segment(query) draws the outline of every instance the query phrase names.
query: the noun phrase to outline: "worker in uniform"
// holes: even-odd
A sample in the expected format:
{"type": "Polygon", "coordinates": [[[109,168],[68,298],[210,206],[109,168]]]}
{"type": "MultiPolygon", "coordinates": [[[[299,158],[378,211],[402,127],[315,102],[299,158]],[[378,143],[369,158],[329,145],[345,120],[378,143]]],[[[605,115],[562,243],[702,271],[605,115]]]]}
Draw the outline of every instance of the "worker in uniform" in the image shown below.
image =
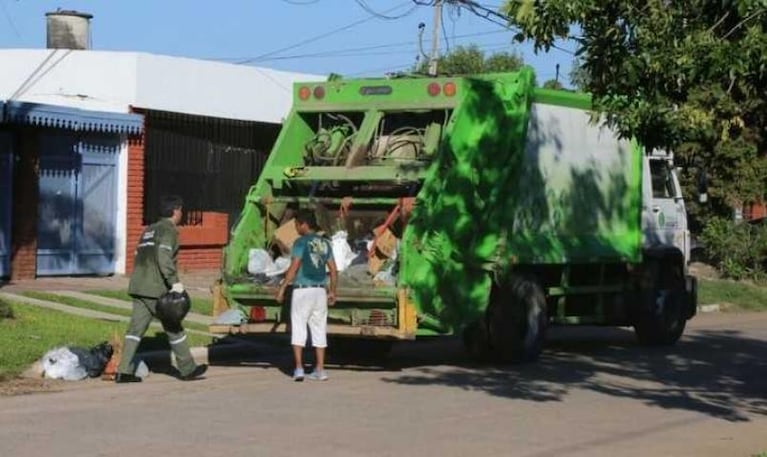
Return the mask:
{"type": "MultiPolygon", "coordinates": [[[[183,293],[184,288],[178,277],[176,260],[178,251],[178,238],[177,225],[181,222],[183,201],[177,196],[164,196],[160,202],[160,211],[161,219],[144,230],[139,241],[135,254],[134,269],[130,279],[128,292],[133,299],[132,314],[124,342],[122,355],[115,379],[116,383],[140,382],[141,378],[134,375],[136,367],[134,357],[141,340],[156,313],[157,299],[169,291],[183,293]]],[[[164,328],[175,357],[181,380],[190,380],[198,378],[206,372],[207,364],[197,365],[192,357],[184,330],[179,325],[178,328],[164,328]]]]}

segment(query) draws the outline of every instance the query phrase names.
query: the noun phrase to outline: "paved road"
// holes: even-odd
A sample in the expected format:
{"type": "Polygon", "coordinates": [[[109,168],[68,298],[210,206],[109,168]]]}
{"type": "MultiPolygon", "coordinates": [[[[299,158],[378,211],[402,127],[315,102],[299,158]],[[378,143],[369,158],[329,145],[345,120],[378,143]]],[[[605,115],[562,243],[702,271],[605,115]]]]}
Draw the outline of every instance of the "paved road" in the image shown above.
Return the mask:
{"type": "Polygon", "coordinates": [[[212,368],[207,379],[186,384],[156,373],[141,385],[115,385],[97,381],[67,384],[62,392],[0,398],[0,456],[132,456],[151,455],[216,456],[362,456],[367,455],[438,456],[750,456],[767,448],[767,314],[729,314],[696,316],[691,329],[675,350],[636,348],[630,332],[618,329],[561,329],[553,334],[543,359],[537,364],[514,368],[476,367],[466,360],[456,340],[419,342],[397,347],[388,366],[335,366],[327,383],[292,383],[282,370],[288,362],[285,351],[269,349],[253,352],[251,360],[212,368]]]}

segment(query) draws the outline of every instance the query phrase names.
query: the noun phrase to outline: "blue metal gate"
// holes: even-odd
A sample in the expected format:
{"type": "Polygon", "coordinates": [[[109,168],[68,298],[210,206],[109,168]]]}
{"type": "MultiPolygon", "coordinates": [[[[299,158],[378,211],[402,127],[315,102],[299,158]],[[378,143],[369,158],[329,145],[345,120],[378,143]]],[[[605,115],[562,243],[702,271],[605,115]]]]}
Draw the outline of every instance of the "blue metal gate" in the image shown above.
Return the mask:
{"type": "Polygon", "coordinates": [[[93,274],[110,274],[114,272],[115,241],[117,198],[117,167],[120,143],[118,135],[110,134],[89,134],[81,136],[68,132],[49,133],[40,136],[40,162],[38,228],[37,272],[38,276],[93,274]]]}
{"type": "Polygon", "coordinates": [[[6,132],[0,132],[0,277],[10,276],[11,238],[12,186],[12,171],[13,159],[11,135],[6,132]]]}

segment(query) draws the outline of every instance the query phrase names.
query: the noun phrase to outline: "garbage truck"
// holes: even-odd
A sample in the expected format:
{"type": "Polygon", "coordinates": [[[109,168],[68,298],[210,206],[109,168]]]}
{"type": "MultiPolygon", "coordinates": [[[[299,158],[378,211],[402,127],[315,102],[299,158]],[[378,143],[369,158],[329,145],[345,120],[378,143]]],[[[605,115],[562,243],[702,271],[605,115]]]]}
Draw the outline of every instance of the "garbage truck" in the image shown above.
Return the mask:
{"type": "Polygon", "coordinates": [[[517,72],[455,77],[392,77],[376,79],[339,79],[295,85],[293,105],[260,176],[249,192],[224,252],[221,279],[214,289],[214,317],[238,315],[238,320],[217,319],[209,328],[215,335],[289,333],[289,297],[283,305],[274,300],[296,233],[292,217],[299,208],[314,210],[321,233],[331,239],[339,276],[336,304],[328,309],[328,336],[347,342],[389,342],[447,335],[459,335],[472,355],[510,362],[532,361],[539,356],[549,325],[632,326],[640,343],[651,345],[675,344],[696,310],[697,280],[688,274],[690,243],[685,206],[671,152],[648,149],[593,120],[589,95],[534,87],[534,71],[526,66],[517,72]]]}

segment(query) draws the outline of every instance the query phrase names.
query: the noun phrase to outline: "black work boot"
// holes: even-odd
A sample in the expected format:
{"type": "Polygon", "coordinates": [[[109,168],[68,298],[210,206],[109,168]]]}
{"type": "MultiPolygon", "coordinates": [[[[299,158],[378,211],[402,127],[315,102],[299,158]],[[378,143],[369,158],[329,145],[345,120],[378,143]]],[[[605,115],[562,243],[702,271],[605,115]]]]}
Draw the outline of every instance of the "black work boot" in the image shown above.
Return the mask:
{"type": "Polygon", "coordinates": [[[125,373],[121,373],[117,372],[115,376],[115,383],[127,383],[142,382],[142,378],[136,376],[132,374],[125,373]]]}
{"type": "Polygon", "coordinates": [[[180,379],[184,381],[188,381],[197,379],[201,376],[206,372],[208,368],[208,364],[202,364],[196,366],[194,370],[190,373],[185,375],[180,375],[180,379]]]}

